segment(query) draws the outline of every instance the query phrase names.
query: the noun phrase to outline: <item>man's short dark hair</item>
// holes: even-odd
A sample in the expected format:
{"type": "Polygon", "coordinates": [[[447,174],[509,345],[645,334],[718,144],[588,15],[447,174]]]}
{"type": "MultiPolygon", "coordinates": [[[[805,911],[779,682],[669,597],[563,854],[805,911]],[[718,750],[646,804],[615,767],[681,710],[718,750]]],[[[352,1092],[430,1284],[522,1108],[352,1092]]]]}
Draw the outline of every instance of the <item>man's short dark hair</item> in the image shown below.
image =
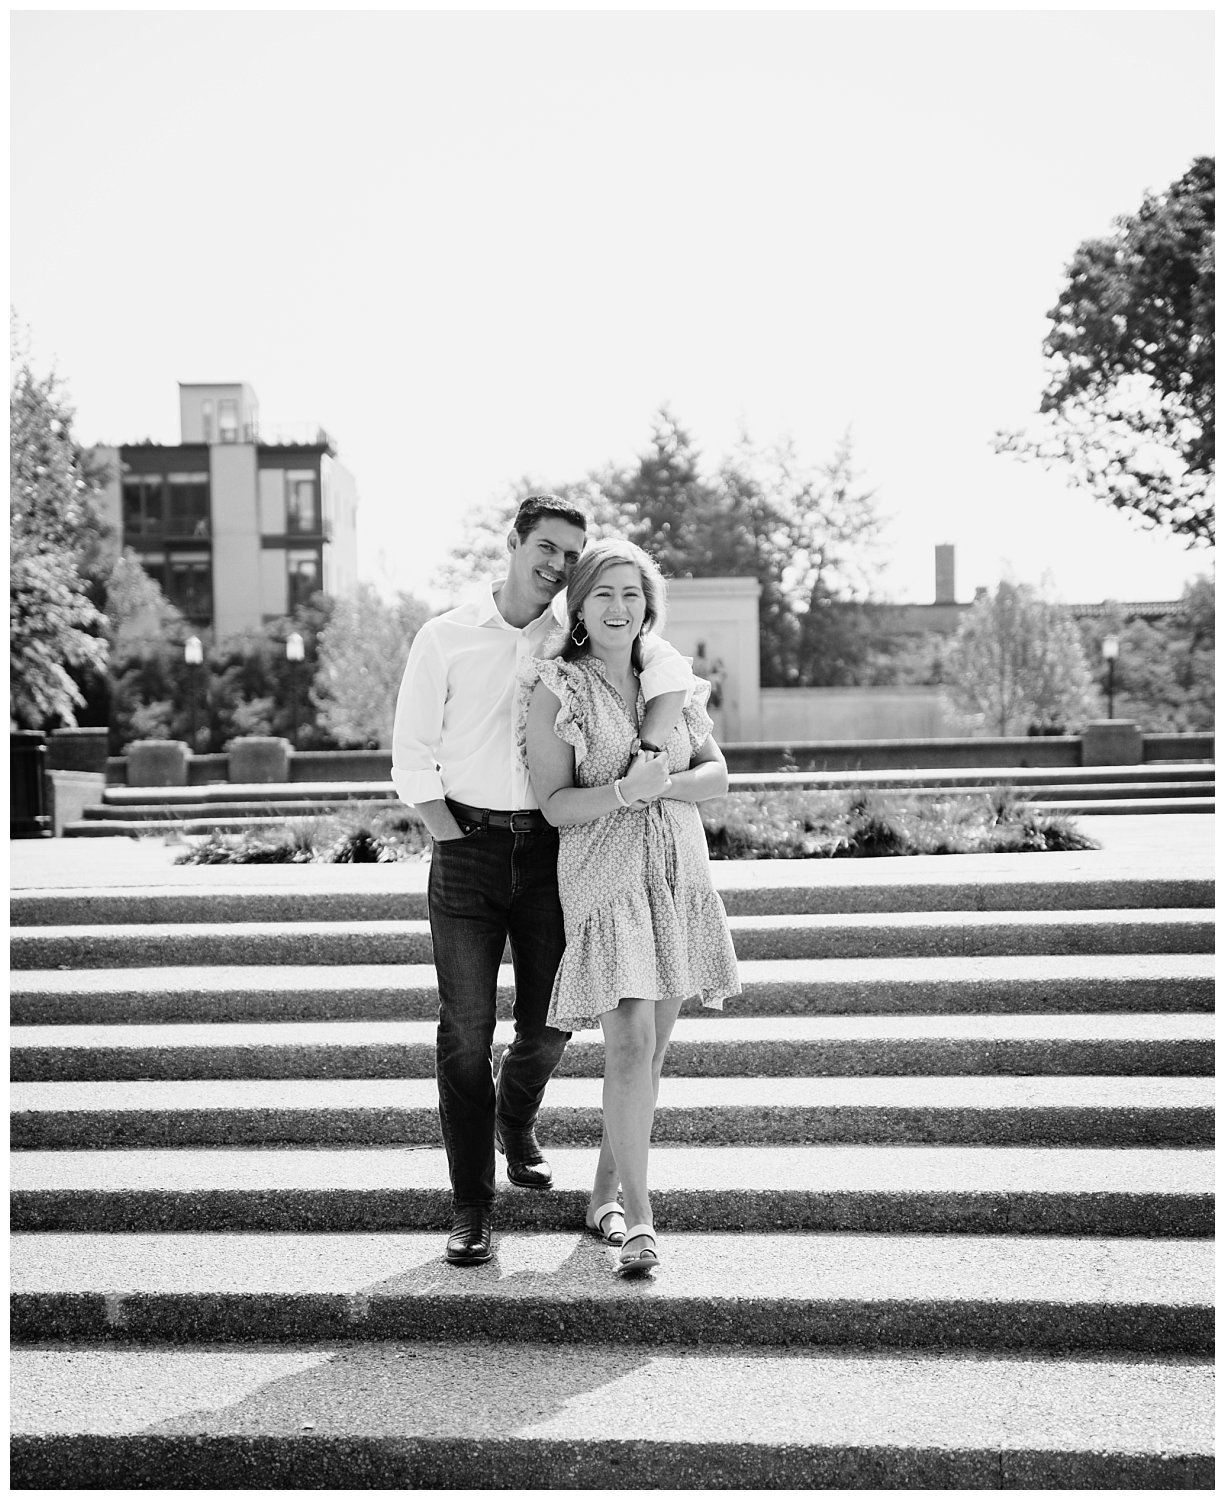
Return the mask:
{"type": "Polygon", "coordinates": [[[590,518],[580,507],[558,495],[546,493],[528,496],[521,502],[512,526],[522,542],[541,521],[554,515],[586,532],[590,518]]]}

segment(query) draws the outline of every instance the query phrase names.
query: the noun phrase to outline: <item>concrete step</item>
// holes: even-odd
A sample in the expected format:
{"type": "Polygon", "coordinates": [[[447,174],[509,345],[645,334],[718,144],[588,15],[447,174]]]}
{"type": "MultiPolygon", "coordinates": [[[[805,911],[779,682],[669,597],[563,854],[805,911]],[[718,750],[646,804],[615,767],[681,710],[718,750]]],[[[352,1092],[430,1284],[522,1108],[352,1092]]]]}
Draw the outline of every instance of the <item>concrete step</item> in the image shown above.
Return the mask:
{"type": "MultiPolygon", "coordinates": [[[[170,787],[107,786],[103,799],[106,806],[159,806],[174,808],[195,804],[222,806],[232,802],[282,802],[327,800],[338,802],[378,802],[397,799],[394,787],[390,780],[374,781],[232,783],[228,782],[170,787]]],[[[1200,763],[1190,763],[1199,767],[1182,779],[1191,779],[1195,776],[1211,778],[1211,768],[1200,763]]],[[[1166,780],[1176,769],[1169,766],[1156,774],[1166,780]]]]}
{"type": "MultiPolygon", "coordinates": [[[[1214,761],[1188,761],[1143,765],[1088,767],[1015,767],[955,769],[920,769],[823,772],[733,772],[730,776],[731,790],[782,788],[807,790],[990,787],[1005,785],[1025,787],[1071,782],[1087,785],[1108,783],[1211,782],[1215,776],[1214,761]]],[[[173,807],[194,803],[223,804],[232,801],[292,801],[296,800],[377,801],[396,798],[391,780],[350,782],[218,783],[172,787],[107,786],[104,799],[108,805],[158,805],[173,807]]]]}
{"type": "MultiPolygon", "coordinates": [[[[1196,1148],[788,1145],[750,1146],[728,1144],[715,1147],[658,1145],[651,1153],[651,1189],[655,1220],[661,1231],[827,1231],[1201,1238],[1213,1235],[1213,1152],[1196,1148]]],[[[225,1148],[11,1152],[11,1228],[26,1231],[200,1230],[361,1231],[449,1228],[452,1209],[443,1150],[408,1147],[225,1148]]],[[[581,1221],[588,1199],[593,1161],[591,1149],[557,1146],[545,1138],[556,1186],[547,1193],[511,1188],[500,1169],[495,1220],[500,1231],[526,1228],[568,1231],[581,1221]]]]}
{"type": "MultiPolygon", "coordinates": [[[[856,863],[863,879],[842,860],[816,866],[811,862],[776,863],[745,872],[741,862],[718,862],[713,868],[714,882],[729,915],[798,915],[956,911],[997,911],[1085,909],[1211,908],[1216,898],[1212,879],[1153,872],[1101,879],[1085,868],[1039,879],[1010,875],[985,880],[981,874],[922,883],[909,879],[870,878],[861,861],[856,863]]],[[[347,889],[340,885],[304,886],[299,872],[286,872],[283,885],[262,888],[206,887],[198,888],[134,887],[118,890],[30,890],[10,894],[10,925],[20,927],[322,921],[337,922],[425,920],[428,914],[424,870],[416,887],[347,889]]]]}
{"type": "MultiPolygon", "coordinates": [[[[166,814],[117,818],[89,817],[65,823],[61,834],[66,837],[146,837],[155,834],[202,838],[214,833],[235,834],[278,826],[291,814],[287,812],[271,813],[255,809],[244,815],[236,815],[222,805],[206,815],[191,817],[166,814]]],[[[1194,792],[1154,796],[1140,796],[1094,799],[1091,789],[1072,789],[1061,799],[1050,797],[1028,799],[1029,807],[1041,814],[1073,817],[1103,814],[1122,814],[1215,813],[1215,794],[1194,792]]],[[[307,815],[318,815],[324,808],[309,807],[307,815]]]]}
{"type": "Polygon", "coordinates": [[[1093,801],[1084,798],[1066,801],[1034,801],[1029,805],[1037,812],[1047,814],[1061,814],[1072,817],[1084,815],[1130,815],[1139,814],[1156,815],[1172,813],[1211,814],[1215,812],[1215,798],[1206,796],[1183,798],[1171,797],[1122,799],[1111,801],[1093,801]]]}
{"type": "MultiPolygon", "coordinates": [[[[737,955],[741,960],[1129,953],[1209,953],[1213,950],[1214,926],[1211,914],[1195,908],[1044,912],[969,912],[731,917],[729,921],[737,955]]],[[[137,927],[75,925],[21,929],[10,936],[10,963],[13,970],[230,964],[240,957],[245,964],[406,964],[430,962],[432,954],[428,921],[366,922],[245,923],[239,929],[228,925],[152,923],[137,927]]]]}
{"type": "Polygon", "coordinates": [[[1162,781],[1211,782],[1215,776],[1215,761],[1174,761],[1122,766],[1033,766],[778,772],[731,772],[731,789],[776,789],[888,791],[924,788],[993,788],[999,786],[1034,788],[1069,782],[1087,785],[1124,782],[1140,785],[1162,781]]]}
{"type": "MultiPolygon", "coordinates": [[[[1163,780],[1143,783],[1129,781],[1086,783],[1075,780],[1032,788],[1019,789],[1027,801],[1096,803],[1100,801],[1214,798],[1216,785],[1210,780],[1163,780]]],[[[918,794],[926,796],[943,795],[932,789],[918,794]]]]}
{"type": "MultiPolygon", "coordinates": [[[[273,796],[255,788],[231,789],[230,796],[165,800],[152,796],[118,798],[109,792],[102,803],[83,809],[82,818],[88,821],[205,821],[217,815],[236,820],[274,816],[283,819],[319,816],[341,807],[364,805],[351,797],[337,796],[324,789],[307,796],[301,789],[277,787],[273,796]]],[[[1012,785],[1027,801],[1036,794],[1048,802],[1195,797],[1214,796],[1214,782],[1210,779],[1161,778],[1139,782],[1134,779],[1084,782],[1071,773],[1060,780],[1030,786],[1012,785]]],[[[991,796],[1000,783],[983,785],[877,786],[872,794],[883,799],[911,798],[945,800],[966,795],[991,796]]],[[[385,795],[363,799],[367,805],[395,800],[385,795]]]]}
{"type": "Polygon", "coordinates": [[[1149,1353],[1212,1353],[1214,1245],[1208,1240],[921,1235],[660,1233],[661,1271],[648,1296],[610,1274],[615,1255],[577,1226],[566,1232],[498,1233],[494,1261],[470,1274],[448,1269],[439,1233],[291,1234],[18,1234],[10,1245],[11,1337],[16,1341],[63,1339],[159,1340],[183,1346],[209,1341],[487,1338],[564,1343],[806,1345],[1004,1350],[1130,1350],[1149,1353]]]}
{"type": "MultiPolygon", "coordinates": [[[[1211,1076],[1214,1070],[1214,1018],[1198,1014],[1072,1015],[1035,1016],[769,1017],[679,1018],[667,1053],[668,1076],[808,1077],[873,1075],[1020,1074],[1211,1076]]],[[[20,1026],[10,1032],[10,1076],[14,1082],[227,1079],[425,1079],[434,1077],[436,1027],[434,1021],[328,1021],[234,1024],[20,1026]]],[[[586,1029],[571,1036],[556,1077],[601,1077],[604,1063],[602,1033],[586,1029]]],[[[495,1066],[513,1036],[513,1025],[500,1021],[494,1039],[495,1066]]]]}
{"type": "Polygon", "coordinates": [[[615,1342],[564,1346],[453,1339],[441,1342],[302,1343],[231,1348],[18,1348],[13,1352],[12,1485],[18,1488],[77,1487],[93,1478],[107,1488],[259,1488],[390,1489],[583,1488],[624,1490],[759,1488],[1212,1488],[1212,1365],[1203,1357],[855,1351],[679,1345],[661,1351],[615,1342]]]}
{"type": "MultiPolygon", "coordinates": [[[[996,1076],[845,1077],[664,1077],[655,1114],[653,1140],[674,1143],[923,1143],[1070,1145],[1211,1145],[1213,1138],[1213,1087],[1207,1078],[1044,1076],[996,1076]]],[[[96,1147],[316,1144],[440,1144],[437,1089],[433,1079],[334,1079],[57,1082],[15,1084],[10,1087],[11,1146],[15,1149],[86,1149],[96,1147]]],[[[599,1146],[603,1121],[600,1078],[553,1078],[538,1119],[542,1141],[599,1146]]]]}
{"type": "MultiPolygon", "coordinates": [[[[254,800],[230,800],[211,802],[191,802],[172,804],[126,802],[116,805],[109,801],[87,807],[82,812],[83,821],[108,823],[123,822],[207,821],[215,815],[231,820],[261,819],[271,817],[281,820],[320,817],[341,807],[356,805],[347,799],[324,796],[317,798],[261,798],[254,800]]],[[[1202,794],[1195,784],[1188,784],[1190,795],[1202,794]]]]}
{"type": "MultiPolygon", "coordinates": [[[[774,1015],[906,1014],[1205,1013],[1214,1010],[1213,957],[1199,954],[1080,955],[743,961],[738,965],[743,993],[728,1004],[724,1019],[774,1015]]],[[[437,1018],[436,974],[431,965],[263,966],[234,965],[20,971],[10,977],[10,1015],[14,1025],[48,1025],[338,1020],[407,1020],[437,1018]]],[[[511,1014],[513,973],[505,966],[499,971],[498,1010],[503,1019],[511,1014]]]]}
{"type": "Polygon", "coordinates": [[[206,837],[213,833],[235,834],[278,826],[284,820],[282,815],[272,814],[255,817],[234,817],[220,810],[215,815],[200,819],[178,820],[172,815],[154,819],[126,818],[122,820],[105,821],[85,819],[64,822],[60,835],[67,838],[120,837],[142,838],[157,835],[191,836],[206,837]]]}

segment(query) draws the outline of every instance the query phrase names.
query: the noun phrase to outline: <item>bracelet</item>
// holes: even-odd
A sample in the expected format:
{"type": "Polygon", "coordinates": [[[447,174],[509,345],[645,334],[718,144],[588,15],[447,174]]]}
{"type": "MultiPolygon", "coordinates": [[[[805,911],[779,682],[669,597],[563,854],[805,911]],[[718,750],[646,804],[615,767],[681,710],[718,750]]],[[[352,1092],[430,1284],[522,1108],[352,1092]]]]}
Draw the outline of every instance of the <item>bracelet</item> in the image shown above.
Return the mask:
{"type": "Polygon", "coordinates": [[[628,808],[630,805],[623,796],[620,790],[619,779],[614,779],[612,786],[615,797],[622,807],[628,808]]]}

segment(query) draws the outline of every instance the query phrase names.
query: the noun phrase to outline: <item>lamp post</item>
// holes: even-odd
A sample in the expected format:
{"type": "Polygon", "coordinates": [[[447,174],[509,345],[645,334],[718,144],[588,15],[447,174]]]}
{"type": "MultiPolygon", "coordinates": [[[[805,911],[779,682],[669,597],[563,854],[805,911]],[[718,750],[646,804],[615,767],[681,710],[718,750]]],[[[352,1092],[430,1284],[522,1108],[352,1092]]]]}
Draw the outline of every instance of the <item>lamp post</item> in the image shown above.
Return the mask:
{"type": "Polygon", "coordinates": [[[185,663],[190,670],[189,683],[191,738],[190,748],[193,755],[197,753],[199,708],[198,697],[198,670],[203,664],[203,649],[201,639],[193,634],[184,643],[183,651],[185,663]]]}
{"type": "Polygon", "coordinates": [[[286,638],[285,651],[291,678],[292,730],[291,742],[294,748],[298,747],[300,717],[300,664],[304,661],[305,655],[304,641],[301,633],[293,632],[286,638]]]}
{"type": "Polygon", "coordinates": [[[1117,636],[1109,635],[1104,638],[1101,645],[1102,656],[1106,663],[1107,675],[1108,719],[1114,719],[1114,692],[1115,668],[1120,649],[1120,643],[1117,636]]]}

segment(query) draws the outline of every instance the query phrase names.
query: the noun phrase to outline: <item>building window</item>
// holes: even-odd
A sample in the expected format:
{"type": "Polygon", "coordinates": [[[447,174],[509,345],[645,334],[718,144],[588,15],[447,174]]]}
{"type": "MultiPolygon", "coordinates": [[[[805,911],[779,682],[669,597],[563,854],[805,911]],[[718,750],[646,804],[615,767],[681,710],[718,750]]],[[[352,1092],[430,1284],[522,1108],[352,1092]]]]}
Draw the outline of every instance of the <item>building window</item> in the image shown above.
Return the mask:
{"type": "Polygon", "coordinates": [[[201,405],[201,417],[203,441],[207,444],[211,444],[213,440],[214,402],[210,399],[204,399],[201,405]]]}
{"type": "Polygon", "coordinates": [[[223,443],[236,443],[239,439],[238,413],[237,402],[232,399],[220,399],[219,404],[219,441],[223,443]]]}
{"type": "Polygon", "coordinates": [[[320,534],[319,496],[316,475],[310,471],[289,471],[286,475],[286,531],[288,535],[320,534]]]}
{"type": "Polygon", "coordinates": [[[291,613],[308,602],[312,595],[320,591],[322,587],[321,557],[318,551],[300,551],[290,550],[286,553],[288,576],[288,611],[291,613]]]}
{"type": "Polygon", "coordinates": [[[169,500],[166,530],[168,535],[200,537],[209,537],[209,477],[207,473],[171,473],[168,477],[169,500]]]}
{"type": "Polygon", "coordinates": [[[161,535],[163,528],[163,475],[127,474],[122,480],[122,503],[124,539],[161,535]]]}
{"type": "Polygon", "coordinates": [[[161,538],[165,536],[207,538],[210,534],[210,496],[209,477],[206,472],[194,473],[176,472],[168,475],[126,474],[122,482],[122,512],[125,543],[139,545],[141,539],[161,538]]]}
{"type": "Polygon", "coordinates": [[[198,623],[210,623],[213,615],[211,561],[207,554],[189,554],[171,552],[164,566],[163,589],[169,599],[188,619],[198,623]]]}

